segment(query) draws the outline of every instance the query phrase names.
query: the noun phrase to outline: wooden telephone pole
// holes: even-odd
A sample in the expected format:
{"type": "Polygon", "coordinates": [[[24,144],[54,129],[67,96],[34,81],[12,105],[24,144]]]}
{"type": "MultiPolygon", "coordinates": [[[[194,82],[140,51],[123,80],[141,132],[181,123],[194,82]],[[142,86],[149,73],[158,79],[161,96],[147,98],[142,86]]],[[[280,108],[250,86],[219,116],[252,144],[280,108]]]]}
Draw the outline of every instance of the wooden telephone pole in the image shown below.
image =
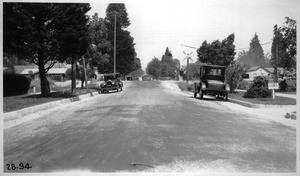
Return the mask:
{"type": "Polygon", "coordinates": [[[188,84],[189,76],[189,67],[188,69],[189,64],[189,60],[192,60],[193,61],[191,57],[189,56],[194,52],[188,53],[187,53],[183,51],[183,53],[187,56],[183,59],[185,60],[186,58],[187,62],[186,71],[187,78],[187,82],[188,84]]]}
{"type": "Polygon", "coordinates": [[[116,15],[115,13],[114,27],[114,73],[116,73],[116,15]]]}

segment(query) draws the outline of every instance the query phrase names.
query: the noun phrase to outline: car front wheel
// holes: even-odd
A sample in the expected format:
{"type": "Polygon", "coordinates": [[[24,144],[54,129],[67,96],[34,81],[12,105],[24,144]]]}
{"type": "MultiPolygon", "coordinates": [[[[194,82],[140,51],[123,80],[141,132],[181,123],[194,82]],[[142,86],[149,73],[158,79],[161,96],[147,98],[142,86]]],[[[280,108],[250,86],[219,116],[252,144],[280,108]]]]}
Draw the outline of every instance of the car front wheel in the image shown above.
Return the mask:
{"type": "Polygon", "coordinates": [[[197,96],[197,92],[198,94],[197,90],[197,86],[195,86],[194,89],[194,98],[198,97],[197,96]]]}

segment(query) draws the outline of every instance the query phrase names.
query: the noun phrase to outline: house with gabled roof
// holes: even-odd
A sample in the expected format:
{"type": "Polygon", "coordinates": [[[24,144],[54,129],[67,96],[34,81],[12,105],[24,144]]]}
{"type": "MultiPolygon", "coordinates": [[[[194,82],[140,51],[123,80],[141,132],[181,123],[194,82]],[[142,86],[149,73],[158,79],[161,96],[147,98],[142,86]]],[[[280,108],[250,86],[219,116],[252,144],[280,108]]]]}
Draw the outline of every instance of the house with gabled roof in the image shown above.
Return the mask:
{"type": "MultiPolygon", "coordinates": [[[[33,64],[31,65],[18,65],[14,66],[17,74],[21,74],[32,78],[33,79],[38,79],[39,75],[39,70],[37,66],[38,65],[33,64]]],[[[61,78],[65,77],[66,72],[69,67],[69,65],[60,63],[56,63],[51,69],[50,68],[46,74],[48,76],[60,76],[61,78]]]]}
{"type": "MultiPolygon", "coordinates": [[[[261,76],[266,77],[269,79],[273,78],[274,76],[274,68],[270,67],[254,66],[252,67],[247,70],[246,69],[246,73],[243,77],[245,78],[243,79],[250,80],[254,80],[257,76],[261,76]]],[[[284,69],[280,67],[278,69],[278,74],[282,74],[284,73],[284,69]]]]}

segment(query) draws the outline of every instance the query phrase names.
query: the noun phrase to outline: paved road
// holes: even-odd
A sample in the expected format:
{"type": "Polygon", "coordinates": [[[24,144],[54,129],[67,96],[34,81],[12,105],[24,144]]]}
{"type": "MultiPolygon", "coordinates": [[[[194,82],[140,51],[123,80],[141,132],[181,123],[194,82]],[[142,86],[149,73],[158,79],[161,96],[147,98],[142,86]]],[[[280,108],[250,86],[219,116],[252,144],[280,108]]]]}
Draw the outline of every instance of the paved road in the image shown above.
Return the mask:
{"type": "MultiPolygon", "coordinates": [[[[200,100],[174,93],[163,88],[159,82],[142,82],[138,81],[129,83],[129,87],[122,92],[101,95],[87,102],[79,103],[43,116],[39,118],[4,130],[4,165],[8,163],[29,163],[33,168],[29,172],[75,171],[106,172],[131,172],[135,171],[156,172],[186,171],[197,172],[296,172],[296,129],[273,122],[260,120],[253,115],[244,113],[230,112],[222,105],[230,102],[223,102],[212,100],[200,100]]],[[[9,172],[5,166],[5,172],[9,172]]]]}

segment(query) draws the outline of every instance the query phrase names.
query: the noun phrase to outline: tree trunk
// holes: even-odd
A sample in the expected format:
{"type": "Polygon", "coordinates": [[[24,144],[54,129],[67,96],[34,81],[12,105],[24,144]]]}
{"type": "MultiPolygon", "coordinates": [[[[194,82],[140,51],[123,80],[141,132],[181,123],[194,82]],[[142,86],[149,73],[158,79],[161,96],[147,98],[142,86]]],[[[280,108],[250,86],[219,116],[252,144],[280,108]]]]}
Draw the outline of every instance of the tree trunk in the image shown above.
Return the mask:
{"type": "Polygon", "coordinates": [[[84,75],[85,85],[86,89],[88,89],[87,82],[87,78],[86,67],[84,66],[86,66],[85,62],[85,58],[83,56],[83,69],[84,75]]]}
{"type": "Polygon", "coordinates": [[[81,79],[81,89],[85,88],[84,87],[84,84],[85,80],[83,79],[81,79]]]}
{"type": "Polygon", "coordinates": [[[39,73],[41,88],[41,96],[44,97],[49,97],[50,95],[50,88],[49,83],[46,76],[44,65],[43,62],[44,64],[44,60],[43,58],[39,58],[38,63],[39,73]]]}
{"type": "Polygon", "coordinates": [[[73,95],[74,92],[75,87],[76,89],[76,74],[75,76],[76,72],[76,67],[75,62],[73,57],[71,60],[72,67],[71,74],[71,92],[73,95]]]}

